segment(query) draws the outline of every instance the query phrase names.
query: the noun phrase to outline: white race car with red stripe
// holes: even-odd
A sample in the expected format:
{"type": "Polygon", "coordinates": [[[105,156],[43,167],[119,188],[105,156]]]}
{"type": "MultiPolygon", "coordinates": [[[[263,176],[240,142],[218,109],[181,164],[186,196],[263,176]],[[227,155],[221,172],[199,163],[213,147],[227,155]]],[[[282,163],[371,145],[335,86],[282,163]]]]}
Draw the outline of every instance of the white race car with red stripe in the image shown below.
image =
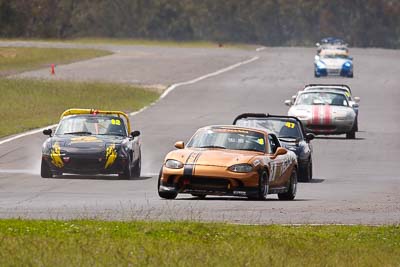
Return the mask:
{"type": "Polygon", "coordinates": [[[301,120],[306,131],[319,135],[346,134],[346,138],[351,139],[355,139],[356,125],[356,114],[353,108],[350,106],[348,98],[343,92],[320,90],[312,90],[302,91],[298,93],[295,103],[292,106],[290,99],[284,102],[291,107],[288,112],[288,115],[297,117],[301,120]]]}

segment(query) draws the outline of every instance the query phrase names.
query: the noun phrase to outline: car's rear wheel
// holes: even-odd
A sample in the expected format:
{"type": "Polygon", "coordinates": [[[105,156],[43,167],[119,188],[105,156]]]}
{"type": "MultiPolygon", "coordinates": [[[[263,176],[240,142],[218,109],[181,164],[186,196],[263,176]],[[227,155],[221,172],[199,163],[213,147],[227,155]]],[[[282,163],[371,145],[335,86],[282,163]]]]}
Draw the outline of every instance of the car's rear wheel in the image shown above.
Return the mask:
{"type": "Polygon", "coordinates": [[[41,164],[41,177],[44,178],[52,178],[53,176],[52,172],[47,163],[42,159],[41,164]]]}
{"type": "Polygon", "coordinates": [[[300,169],[299,176],[299,181],[304,182],[311,182],[312,178],[312,158],[310,157],[308,164],[303,168],[300,169]]]}
{"type": "Polygon", "coordinates": [[[285,193],[279,193],[278,196],[279,200],[292,200],[295,198],[297,190],[297,172],[295,168],[292,172],[288,189],[289,190],[285,193]]]}
{"type": "Polygon", "coordinates": [[[139,156],[137,162],[136,162],[134,167],[133,168],[132,173],[132,177],[135,178],[139,178],[141,174],[141,153],[139,150],[139,156]]]}
{"type": "Polygon", "coordinates": [[[248,196],[249,199],[256,200],[264,200],[267,198],[269,187],[269,179],[268,175],[266,171],[262,171],[259,176],[259,180],[257,194],[248,196]]]}
{"type": "Polygon", "coordinates": [[[158,179],[158,184],[157,186],[158,194],[161,198],[168,199],[175,199],[177,197],[178,193],[176,192],[160,191],[160,186],[162,173],[162,169],[161,167],[160,173],[158,179]]]}

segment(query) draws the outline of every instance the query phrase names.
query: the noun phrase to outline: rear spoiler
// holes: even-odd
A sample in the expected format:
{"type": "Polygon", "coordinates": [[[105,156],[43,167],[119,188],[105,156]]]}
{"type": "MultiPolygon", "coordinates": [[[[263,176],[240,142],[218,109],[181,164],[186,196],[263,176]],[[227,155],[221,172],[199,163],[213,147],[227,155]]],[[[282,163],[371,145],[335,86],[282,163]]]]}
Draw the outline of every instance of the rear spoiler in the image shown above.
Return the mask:
{"type": "Polygon", "coordinates": [[[92,109],[69,109],[65,111],[64,111],[60,117],[60,119],[62,119],[66,116],[84,114],[91,114],[95,115],[99,114],[110,115],[117,115],[118,117],[122,117],[121,116],[125,118],[127,124],[128,132],[129,133],[131,132],[131,128],[129,118],[127,114],[121,111],[108,111],[92,109]]]}
{"type": "Polygon", "coordinates": [[[300,124],[303,135],[306,136],[306,132],[305,131],[302,123],[298,118],[293,116],[279,115],[272,115],[268,113],[267,114],[263,113],[244,113],[239,115],[234,119],[233,124],[234,125],[236,125],[236,122],[241,119],[252,118],[276,118],[291,119],[295,120],[300,124]]]}

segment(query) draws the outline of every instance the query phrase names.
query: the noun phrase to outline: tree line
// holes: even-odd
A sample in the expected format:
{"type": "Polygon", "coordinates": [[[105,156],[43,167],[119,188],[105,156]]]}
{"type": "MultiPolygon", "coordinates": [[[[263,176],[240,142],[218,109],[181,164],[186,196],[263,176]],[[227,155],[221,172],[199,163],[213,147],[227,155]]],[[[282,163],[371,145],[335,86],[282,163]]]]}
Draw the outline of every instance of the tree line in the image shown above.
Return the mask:
{"type": "Polygon", "coordinates": [[[322,37],[333,36],[344,38],[352,46],[371,47],[400,48],[400,0],[394,0],[228,0],[97,0],[0,0],[0,38],[65,38],[98,37],[134,38],[181,40],[205,40],[221,42],[232,42],[255,43],[274,46],[312,45],[322,37]]]}

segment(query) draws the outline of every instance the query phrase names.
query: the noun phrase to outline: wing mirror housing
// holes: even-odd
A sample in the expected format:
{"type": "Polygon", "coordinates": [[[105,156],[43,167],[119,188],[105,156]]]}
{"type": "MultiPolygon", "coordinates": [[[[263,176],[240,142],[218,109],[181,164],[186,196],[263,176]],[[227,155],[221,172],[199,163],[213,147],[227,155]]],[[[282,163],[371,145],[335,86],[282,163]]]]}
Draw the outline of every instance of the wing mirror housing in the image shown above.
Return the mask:
{"type": "Polygon", "coordinates": [[[185,145],[183,141],[179,141],[175,143],[175,148],[179,149],[183,149],[185,145]]]}
{"type": "Polygon", "coordinates": [[[360,97],[354,97],[354,101],[357,103],[361,102],[360,101],[360,97]]]}
{"type": "Polygon", "coordinates": [[[43,134],[51,137],[52,135],[52,129],[45,129],[44,131],[43,129],[43,134]]]}
{"type": "Polygon", "coordinates": [[[282,147],[278,147],[276,151],[274,156],[277,157],[275,156],[284,155],[287,153],[287,149],[286,149],[282,147]]]}
{"type": "Polygon", "coordinates": [[[134,138],[140,136],[141,132],[140,134],[140,131],[135,131],[131,132],[131,137],[134,138]]]}
{"type": "Polygon", "coordinates": [[[317,62],[319,60],[319,56],[317,55],[316,54],[314,58],[317,62]]]}
{"type": "Polygon", "coordinates": [[[306,141],[308,142],[314,139],[315,139],[315,135],[311,133],[307,133],[309,134],[306,134],[306,141]]]}
{"type": "Polygon", "coordinates": [[[317,47],[321,46],[319,45],[321,44],[317,42],[315,45],[317,47]]]}
{"type": "Polygon", "coordinates": [[[286,100],[284,101],[285,105],[290,106],[292,105],[292,101],[290,100],[286,100]]]}

